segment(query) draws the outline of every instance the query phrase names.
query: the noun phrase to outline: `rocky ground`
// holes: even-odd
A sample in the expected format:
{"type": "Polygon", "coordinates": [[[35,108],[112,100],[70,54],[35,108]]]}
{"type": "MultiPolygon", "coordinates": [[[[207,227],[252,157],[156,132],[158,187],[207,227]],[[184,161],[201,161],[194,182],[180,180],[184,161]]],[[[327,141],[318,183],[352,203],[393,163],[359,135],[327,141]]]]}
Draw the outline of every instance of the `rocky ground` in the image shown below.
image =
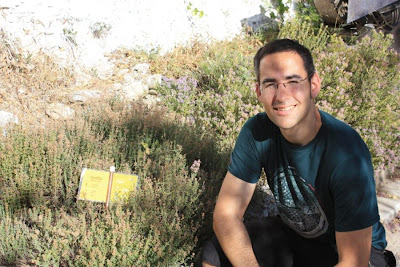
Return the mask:
{"type": "MultiPolygon", "coordinates": [[[[31,70],[27,69],[26,64],[21,64],[17,67],[21,69],[18,71],[11,69],[19,62],[13,58],[9,58],[12,68],[0,68],[0,72],[3,79],[0,78],[0,126],[4,126],[7,124],[21,123],[24,125],[44,125],[53,121],[72,120],[76,115],[76,111],[86,104],[96,102],[101,103],[105,99],[118,98],[126,102],[135,101],[141,101],[145,104],[150,107],[157,105],[160,99],[156,90],[157,86],[161,83],[162,74],[150,74],[150,65],[146,63],[140,63],[130,67],[122,64],[120,68],[116,68],[112,76],[108,80],[101,79],[95,75],[85,74],[85,77],[79,77],[55,65],[48,66],[60,69],[52,72],[43,69],[41,65],[33,65],[31,70]],[[63,81],[55,84],[43,77],[38,78],[38,73],[42,73],[48,71],[48,75],[55,76],[60,75],[63,81]]],[[[4,49],[0,53],[4,57],[4,49]]]]}

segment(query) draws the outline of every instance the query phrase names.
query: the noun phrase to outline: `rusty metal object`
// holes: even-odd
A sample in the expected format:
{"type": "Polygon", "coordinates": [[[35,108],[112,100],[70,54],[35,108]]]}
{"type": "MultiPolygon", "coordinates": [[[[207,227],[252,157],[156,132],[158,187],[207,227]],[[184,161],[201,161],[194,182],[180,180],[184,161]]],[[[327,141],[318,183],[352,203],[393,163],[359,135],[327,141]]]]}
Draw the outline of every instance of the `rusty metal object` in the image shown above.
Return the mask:
{"type": "Polygon", "coordinates": [[[386,32],[393,32],[394,28],[400,23],[400,0],[320,0],[314,0],[314,3],[317,10],[324,22],[331,25],[341,25],[350,28],[355,28],[360,29],[366,24],[373,24],[375,28],[384,30],[386,32]]]}
{"type": "Polygon", "coordinates": [[[321,16],[322,19],[328,24],[336,25],[346,23],[346,16],[347,10],[342,9],[341,7],[338,11],[337,7],[342,6],[341,2],[343,2],[340,0],[314,0],[314,4],[318,12],[321,16]]]}

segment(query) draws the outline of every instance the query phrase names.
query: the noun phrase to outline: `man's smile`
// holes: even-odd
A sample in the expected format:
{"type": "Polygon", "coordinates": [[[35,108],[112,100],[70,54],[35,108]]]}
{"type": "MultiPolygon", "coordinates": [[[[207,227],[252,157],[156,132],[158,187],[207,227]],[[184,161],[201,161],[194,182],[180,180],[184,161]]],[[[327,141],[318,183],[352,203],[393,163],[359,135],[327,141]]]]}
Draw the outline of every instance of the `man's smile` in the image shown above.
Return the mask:
{"type": "Polygon", "coordinates": [[[295,108],[297,106],[295,105],[291,105],[293,106],[278,107],[274,107],[274,110],[281,111],[289,111],[295,108]]]}

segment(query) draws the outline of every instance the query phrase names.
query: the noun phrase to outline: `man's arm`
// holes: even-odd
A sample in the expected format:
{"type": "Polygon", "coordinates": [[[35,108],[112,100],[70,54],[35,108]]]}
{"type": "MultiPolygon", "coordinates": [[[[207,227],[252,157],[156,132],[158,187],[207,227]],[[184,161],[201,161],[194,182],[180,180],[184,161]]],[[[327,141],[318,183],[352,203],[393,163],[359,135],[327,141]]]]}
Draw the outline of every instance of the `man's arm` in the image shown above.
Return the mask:
{"type": "Polygon", "coordinates": [[[213,219],[213,225],[214,231],[223,250],[233,266],[258,266],[258,264],[252,248],[251,242],[247,231],[243,223],[243,216],[255,190],[256,184],[247,183],[228,172],[225,178],[220,191],[214,212],[213,219]]]}
{"type": "Polygon", "coordinates": [[[372,238],[372,226],[367,228],[359,230],[347,232],[336,232],[336,241],[339,257],[339,261],[336,267],[363,267],[363,266],[367,267],[369,262],[372,238]]]}

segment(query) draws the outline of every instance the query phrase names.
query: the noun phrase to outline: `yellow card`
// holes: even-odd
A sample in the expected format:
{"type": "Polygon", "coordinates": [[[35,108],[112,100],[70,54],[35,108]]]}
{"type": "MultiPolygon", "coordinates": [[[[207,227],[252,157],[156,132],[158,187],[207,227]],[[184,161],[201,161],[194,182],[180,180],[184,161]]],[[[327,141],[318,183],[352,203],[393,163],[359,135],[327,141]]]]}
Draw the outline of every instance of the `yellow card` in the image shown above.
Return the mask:
{"type": "Polygon", "coordinates": [[[123,200],[128,198],[130,192],[135,190],[137,188],[138,180],[138,176],[136,175],[130,175],[118,173],[114,173],[113,175],[113,179],[111,191],[111,195],[110,200],[112,201],[123,200]]]}
{"type": "MultiPolygon", "coordinates": [[[[101,202],[105,203],[107,199],[107,194],[110,176],[110,172],[94,170],[90,169],[84,168],[81,173],[80,182],[77,200],[85,200],[97,202],[101,202]]],[[[130,192],[136,190],[138,183],[138,175],[130,175],[118,173],[113,173],[112,183],[111,190],[110,201],[114,201],[123,200],[128,197],[130,192]]]]}

